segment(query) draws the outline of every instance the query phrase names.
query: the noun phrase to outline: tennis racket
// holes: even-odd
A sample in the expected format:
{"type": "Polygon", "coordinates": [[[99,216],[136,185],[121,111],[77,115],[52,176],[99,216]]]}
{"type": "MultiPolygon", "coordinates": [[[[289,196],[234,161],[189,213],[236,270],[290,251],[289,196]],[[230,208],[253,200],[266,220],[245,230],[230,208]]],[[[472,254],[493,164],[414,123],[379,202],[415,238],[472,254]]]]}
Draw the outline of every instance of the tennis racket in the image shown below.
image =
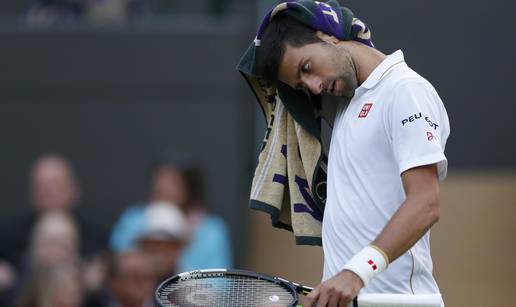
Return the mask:
{"type": "MultiPolygon", "coordinates": [[[[158,307],[242,307],[258,306],[277,307],[298,306],[299,300],[298,294],[306,295],[314,289],[277,277],[249,271],[226,269],[212,269],[210,270],[199,270],[178,274],[164,281],[157,289],[155,295],[155,301],[158,307]]],[[[440,294],[432,295],[371,294],[364,294],[356,298],[349,306],[362,307],[441,307],[441,298],[440,294]]]]}

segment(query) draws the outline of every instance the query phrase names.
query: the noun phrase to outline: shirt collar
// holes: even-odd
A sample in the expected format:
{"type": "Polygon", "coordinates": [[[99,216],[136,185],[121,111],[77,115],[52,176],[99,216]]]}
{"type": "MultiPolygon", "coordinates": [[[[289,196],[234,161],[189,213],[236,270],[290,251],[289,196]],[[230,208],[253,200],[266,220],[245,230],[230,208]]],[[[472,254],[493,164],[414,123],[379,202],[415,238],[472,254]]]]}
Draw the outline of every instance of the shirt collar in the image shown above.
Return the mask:
{"type": "Polygon", "coordinates": [[[361,84],[360,88],[370,89],[377,85],[384,75],[385,75],[393,68],[399,65],[406,65],[404,59],[403,53],[401,50],[397,50],[397,51],[386,57],[371,73],[365,81],[361,84]]]}

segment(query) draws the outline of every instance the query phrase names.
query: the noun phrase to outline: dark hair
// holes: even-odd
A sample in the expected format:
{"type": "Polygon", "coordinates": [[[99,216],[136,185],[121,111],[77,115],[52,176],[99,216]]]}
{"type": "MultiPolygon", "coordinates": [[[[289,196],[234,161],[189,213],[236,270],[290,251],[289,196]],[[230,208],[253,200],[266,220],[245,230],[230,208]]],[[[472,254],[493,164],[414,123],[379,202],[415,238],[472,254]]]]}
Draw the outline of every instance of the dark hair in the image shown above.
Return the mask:
{"type": "Polygon", "coordinates": [[[255,62],[257,74],[263,78],[271,82],[277,81],[279,67],[283,59],[287,44],[292,47],[301,47],[308,44],[322,42],[320,38],[316,35],[316,31],[284,13],[278,13],[272,20],[265,30],[260,43],[260,46],[256,47],[256,62],[255,62]]]}
{"type": "Polygon", "coordinates": [[[149,171],[149,180],[148,184],[150,188],[152,176],[157,170],[166,168],[178,171],[186,185],[188,202],[191,203],[195,203],[198,205],[202,205],[205,200],[204,189],[204,182],[203,173],[201,169],[200,162],[186,153],[172,148],[168,148],[158,153],[156,157],[151,163],[149,171]]]}

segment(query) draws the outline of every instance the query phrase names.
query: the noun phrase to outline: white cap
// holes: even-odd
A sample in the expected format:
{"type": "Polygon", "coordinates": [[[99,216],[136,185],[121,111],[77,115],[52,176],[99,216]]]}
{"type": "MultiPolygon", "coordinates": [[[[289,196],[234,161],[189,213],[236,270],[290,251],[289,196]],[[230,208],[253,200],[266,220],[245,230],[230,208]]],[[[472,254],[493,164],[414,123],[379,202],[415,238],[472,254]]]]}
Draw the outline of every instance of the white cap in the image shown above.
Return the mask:
{"type": "Polygon", "coordinates": [[[144,239],[148,239],[168,241],[181,241],[187,239],[187,224],[184,215],[176,205],[164,202],[159,202],[148,205],[144,213],[145,219],[144,226],[144,230],[139,237],[140,240],[144,239]]]}

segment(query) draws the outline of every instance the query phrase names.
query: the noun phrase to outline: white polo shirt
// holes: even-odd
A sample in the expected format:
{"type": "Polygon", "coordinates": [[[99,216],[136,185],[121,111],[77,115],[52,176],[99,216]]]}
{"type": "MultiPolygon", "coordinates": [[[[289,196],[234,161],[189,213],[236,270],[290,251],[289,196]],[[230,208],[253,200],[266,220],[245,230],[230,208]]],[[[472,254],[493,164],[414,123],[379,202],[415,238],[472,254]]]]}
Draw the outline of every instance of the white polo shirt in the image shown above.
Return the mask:
{"type": "MultiPolygon", "coordinates": [[[[327,198],[323,221],[324,281],[340,272],[348,260],[377,237],[406,198],[400,174],[413,167],[437,163],[439,179],[444,179],[447,171],[447,161],[444,154],[445,144],[450,131],[447,113],[439,96],[430,83],[406,65],[401,51],[396,51],[382,62],[356,91],[348,106],[339,106],[333,129],[329,154],[327,198]]],[[[429,232],[427,232],[411,249],[389,265],[388,269],[376,276],[361,292],[378,293],[426,294],[440,293],[432,274],[432,261],[430,253],[429,232]]]]}

